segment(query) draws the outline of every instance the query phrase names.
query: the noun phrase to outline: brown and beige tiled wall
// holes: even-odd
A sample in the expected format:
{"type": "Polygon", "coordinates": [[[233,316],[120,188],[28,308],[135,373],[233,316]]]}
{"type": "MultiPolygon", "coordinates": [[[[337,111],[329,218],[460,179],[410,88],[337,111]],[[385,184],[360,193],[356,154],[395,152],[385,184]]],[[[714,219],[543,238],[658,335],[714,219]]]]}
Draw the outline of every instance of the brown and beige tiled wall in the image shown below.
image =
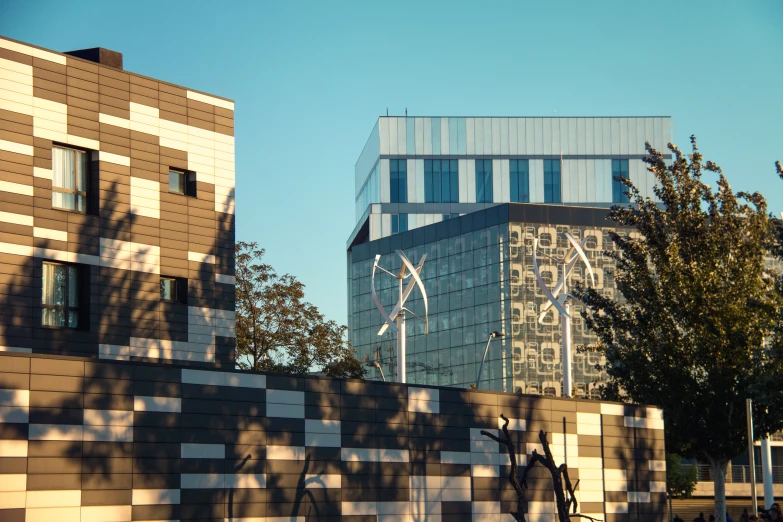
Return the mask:
{"type": "Polygon", "coordinates": [[[8,351],[78,355],[125,360],[172,360],[197,364],[232,365],[234,338],[234,103],[223,99],[64,54],[45,50],[0,37],[0,350],[8,351]],[[47,261],[75,264],[81,272],[80,326],[74,329],[41,327],[42,264],[47,261]],[[85,151],[90,159],[85,214],[52,207],[52,146],[63,146],[85,151]],[[179,278],[187,293],[177,302],[160,301],[160,277],[179,278]],[[169,169],[190,173],[189,196],[169,191],[169,169]]]}
{"type": "MultiPolygon", "coordinates": [[[[342,381],[319,377],[302,378],[122,361],[103,361],[32,354],[0,354],[0,520],[7,522],[179,521],[292,522],[491,522],[512,520],[508,512],[516,507],[516,497],[507,480],[509,466],[504,447],[480,435],[482,428],[498,433],[501,412],[510,418],[510,434],[517,444],[521,466],[539,445],[538,430],[547,430],[556,462],[567,463],[581,512],[607,522],[663,522],[665,518],[665,465],[662,414],[657,408],[612,403],[364,381],[342,381]]],[[[556,522],[551,476],[540,466],[531,473],[527,521],[556,522]]]]}

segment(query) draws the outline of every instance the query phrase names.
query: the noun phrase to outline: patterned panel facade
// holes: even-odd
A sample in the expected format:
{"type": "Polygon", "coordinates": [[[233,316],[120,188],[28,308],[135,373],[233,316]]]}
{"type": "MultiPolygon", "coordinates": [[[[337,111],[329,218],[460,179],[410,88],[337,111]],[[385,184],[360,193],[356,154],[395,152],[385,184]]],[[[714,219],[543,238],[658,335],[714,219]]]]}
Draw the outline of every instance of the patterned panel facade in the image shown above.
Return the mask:
{"type": "MultiPolygon", "coordinates": [[[[518,444],[521,466],[534,448],[539,448],[538,430],[546,430],[557,462],[567,462],[581,512],[609,522],[634,521],[663,522],[665,514],[665,467],[662,411],[651,407],[364,381],[343,381],[317,377],[299,378],[117,361],[101,361],[27,354],[0,354],[0,519],[6,522],[51,520],[72,521],[232,520],[249,522],[318,521],[384,522],[399,521],[508,521],[517,499],[507,482],[508,457],[498,444],[480,435],[482,428],[497,433],[501,413],[510,418],[511,435],[518,444]]],[[[540,467],[532,473],[528,495],[528,521],[552,522],[556,519],[551,479],[540,467]]]]}
{"type": "Polygon", "coordinates": [[[367,222],[369,238],[374,240],[405,230],[437,223],[450,216],[472,212],[498,203],[521,202],[607,207],[618,200],[612,177],[621,172],[639,188],[643,196],[655,199],[653,191],[654,180],[642,160],[646,141],[659,151],[667,152],[666,145],[671,141],[672,125],[670,117],[400,117],[380,117],[355,166],[355,210],[358,227],[367,222]],[[477,184],[478,170],[489,173],[486,193],[477,184]],[[556,163],[556,189],[553,194],[549,189],[551,161],[556,163]],[[447,162],[451,179],[447,181],[437,181],[447,162]],[[404,181],[399,195],[394,187],[399,175],[404,181]],[[524,170],[524,188],[519,185],[519,169],[524,170]],[[437,193],[441,188],[449,191],[449,198],[437,193]],[[403,215],[404,227],[394,223],[403,215]],[[622,168],[615,170],[617,160],[623,162],[622,168]]]}
{"type": "Polygon", "coordinates": [[[93,62],[0,38],[0,283],[0,350],[78,355],[110,359],[190,361],[195,364],[232,365],[234,338],[234,175],[233,102],[93,62]],[[78,328],[54,328],[42,326],[43,263],[60,263],[78,269],[78,328]],[[65,210],[54,203],[62,189],[58,155],[62,149],[86,158],[86,202],[82,212],[65,210]],[[177,279],[178,293],[170,300],[161,300],[161,279],[177,279]],[[187,182],[181,192],[170,187],[170,170],[178,171],[187,182]]]}
{"type": "MultiPolygon", "coordinates": [[[[615,263],[602,253],[614,247],[607,233],[613,229],[605,219],[607,211],[599,209],[519,204],[502,205],[380,240],[353,246],[349,259],[351,341],[361,356],[381,362],[386,376],[393,381],[396,377],[396,336],[389,331],[378,337],[377,331],[383,323],[371,296],[371,273],[375,254],[383,255],[380,265],[393,271],[399,270],[399,258],[391,253],[401,248],[415,265],[423,255],[427,256],[422,275],[429,302],[430,334],[424,335],[424,324],[410,318],[407,322],[407,376],[410,383],[466,387],[476,382],[481,361],[490,332],[501,331],[505,336],[491,342],[482,373],[480,388],[557,396],[562,394],[562,377],[559,316],[552,309],[539,324],[540,309],[547,301],[533,277],[532,240],[538,237],[541,255],[539,261],[542,275],[551,289],[559,276],[554,265],[546,256],[563,256],[568,248],[562,233],[567,231],[580,241],[587,235],[586,253],[595,274],[596,288],[609,297],[616,291],[611,273],[615,263]]],[[[574,381],[578,397],[595,394],[604,375],[594,367],[604,362],[601,355],[589,352],[573,354],[574,381]]],[[[586,327],[580,315],[581,305],[577,303],[572,321],[572,342],[575,347],[589,345],[597,339],[586,327]]],[[[394,279],[381,274],[375,282],[382,305],[389,311],[398,300],[394,279]]],[[[424,307],[418,291],[414,291],[405,306],[423,317],[424,307]]],[[[568,279],[569,287],[584,281],[585,268],[578,262],[568,279]]]]}

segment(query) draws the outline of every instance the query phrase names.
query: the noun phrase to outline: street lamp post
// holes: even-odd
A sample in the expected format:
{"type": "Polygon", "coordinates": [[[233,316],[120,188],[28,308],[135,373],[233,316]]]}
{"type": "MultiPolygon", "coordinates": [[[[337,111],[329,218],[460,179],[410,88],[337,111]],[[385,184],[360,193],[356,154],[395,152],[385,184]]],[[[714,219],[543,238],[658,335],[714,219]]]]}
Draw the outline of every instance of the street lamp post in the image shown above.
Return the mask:
{"type": "Polygon", "coordinates": [[[497,337],[498,338],[503,337],[503,333],[499,331],[495,331],[490,333],[482,358],[477,376],[475,387],[478,389],[481,376],[483,368],[483,365],[487,355],[489,346],[492,339],[497,337]]]}

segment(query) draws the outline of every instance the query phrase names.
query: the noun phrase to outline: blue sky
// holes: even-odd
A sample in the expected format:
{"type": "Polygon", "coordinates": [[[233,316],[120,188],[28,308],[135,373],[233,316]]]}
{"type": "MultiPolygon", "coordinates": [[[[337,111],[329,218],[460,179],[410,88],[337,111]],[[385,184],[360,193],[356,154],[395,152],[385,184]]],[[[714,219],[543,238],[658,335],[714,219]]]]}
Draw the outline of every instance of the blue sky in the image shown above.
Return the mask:
{"type": "Polygon", "coordinates": [[[685,147],[690,134],[696,134],[704,155],[720,164],[735,190],[761,190],[775,212],[783,211],[783,183],[774,174],[774,160],[783,158],[783,3],[777,0],[745,2],[411,2],[132,1],[0,0],[0,34],[59,51],[101,46],[124,53],[125,69],[236,100],[237,240],[256,241],[267,249],[267,259],[280,273],[292,273],[306,284],[306,296],[330,318],[346,322],[345,241],[354,227],[353,168],[378,115],[384,114],[437,115],[526,116],[557,115],[672,115],[675,142],[685,147]]]}

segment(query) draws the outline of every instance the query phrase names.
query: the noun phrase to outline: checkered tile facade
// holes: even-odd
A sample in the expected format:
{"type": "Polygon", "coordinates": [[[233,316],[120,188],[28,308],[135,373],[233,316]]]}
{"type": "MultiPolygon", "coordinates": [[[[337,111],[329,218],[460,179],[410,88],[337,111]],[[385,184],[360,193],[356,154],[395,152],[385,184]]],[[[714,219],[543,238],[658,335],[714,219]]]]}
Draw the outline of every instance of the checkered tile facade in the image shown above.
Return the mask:
{"type": "Polygon", "coordinates": [[[231,101],[105,65],[0,37],[0,351],[44,353],[121,360],[177,361],[194,365],[234,367],[234,105],[231,101]],[[81,275],[80,327],[75,329],[42,327],[42,264],[46,261],[78,265],[81,275]],[[88,161],[86,213],[70,211],[53,206],[53,146],[85,151],[88,161]],[[175,302],[161,302],[159,288],[161,276],[186,281],[186,295],[175,302]],[[187,195],[169,191],[169,169],[187,172],[191,181],[187,195]]]}
{"type": "MultiPolygon", "coordinates": [[[[546,430],[557,462],[567,462],[581,512],[609,522],[663,522],[665,509],[665,467],[662,414],[654,407],[366,381],[256,374],[118,361],[101,361],[30,354],[0,354],[0,521],[15,522],[228,520],[245,522],[320,521],[384,522],[399,521],[509,521],[516,497],[507,480],[508,458],[502,447],[479,434],[482,429],[499,430],[501,412],[510,418],[510,433],[518,445],[520,466],[539,444],[538,430],[546,430]]],[[[554,522],[556,515],[550,476],[544,468],[535,468],[530,479],[528,521],[554,522]]]]}

